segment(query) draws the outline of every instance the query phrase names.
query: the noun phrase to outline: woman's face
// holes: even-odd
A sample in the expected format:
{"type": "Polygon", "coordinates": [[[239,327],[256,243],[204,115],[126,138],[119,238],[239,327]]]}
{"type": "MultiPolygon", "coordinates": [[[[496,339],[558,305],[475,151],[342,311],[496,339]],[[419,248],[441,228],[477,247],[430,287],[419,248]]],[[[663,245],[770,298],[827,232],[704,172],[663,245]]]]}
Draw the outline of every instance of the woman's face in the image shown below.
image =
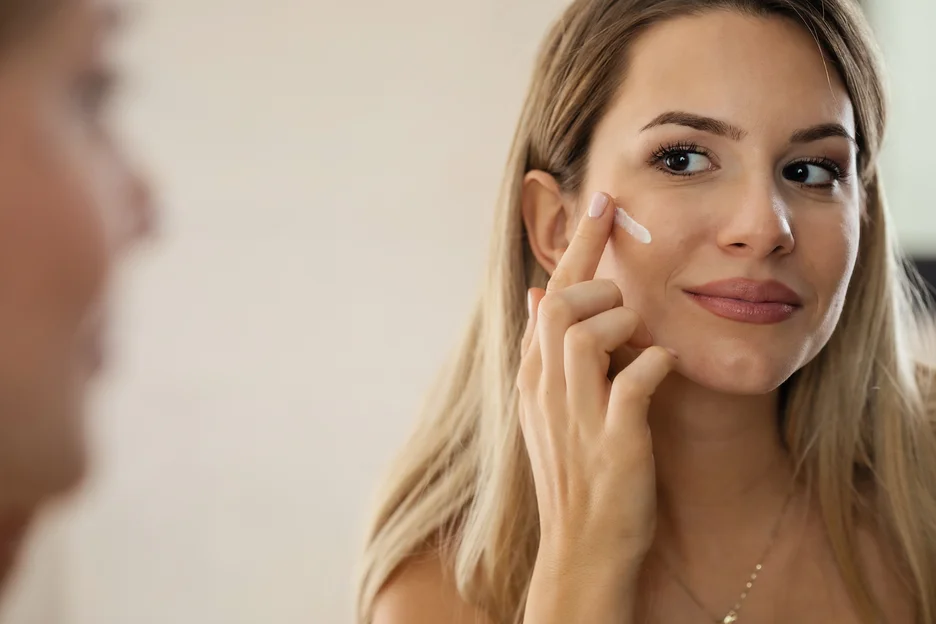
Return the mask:
{"type": "Polygon", "coordinates": [[[72,485],[82,473],[84,457],[81,416],[86,384],[100,366],[106,283],[110,261],[148,228],[151,217],[147,188],[116,147],[107,125],[107,102],[113,71],[107,56],[107,44],[115,25],[116,7],[94,0],[65,0],[27,35],[15,40],[0,53],[0,195],[0,505],[29,505],[46,495],[72,485]]]}
{"type": "Polygon", "coordinates": [[[814,357],[827,342],[839,318],[858,249],[861,205],[856,167],[855,122],[850,100],[838,74],[824,63],[817,44],[804,28],[786,20],[747,17],[725,11],[668,21],[648,31],[634,46],[622,93],[595,132],[583,197],[605,190],[653,235],[652,243],[644,246],[616,227],[596,277],[613,279],[622,289],[627,304],[642,313],[657,343],[674,349],[680,354],[680,372],[695,382],[720,391],[745,395],[771,391],[814,357]],[[792,294],[757,289],[768,282],[781,282],[795,294],[795,305],[787,305],[792,294]],[[766,299],[776,302],[760,305],[698,295],[702,292],[751,300],[766,299]],[[726,280],[744,280],[732,292],[706,286],[726,280]]]}

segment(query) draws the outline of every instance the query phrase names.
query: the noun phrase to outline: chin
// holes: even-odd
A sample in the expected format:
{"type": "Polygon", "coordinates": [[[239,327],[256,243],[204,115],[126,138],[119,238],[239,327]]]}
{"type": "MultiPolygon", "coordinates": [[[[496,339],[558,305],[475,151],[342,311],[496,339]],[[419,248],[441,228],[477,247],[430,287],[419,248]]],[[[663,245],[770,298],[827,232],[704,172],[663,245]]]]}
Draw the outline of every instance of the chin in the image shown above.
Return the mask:
{"type": "Polygon", "coordinates": [[[41,409],[32,410],[27,418],[12,422],[4,422],[6,439],[0,441],[0,506],[22,508],[34,508],[50,500],[71,492],[84,481],[89,467],[89,456],[84,424],[84,406],[76,404],[66,406],[61,404],[55,405],[52,410],[48,404],[41,409]],[[13,427],[16,423],[30,426],[13,427]]]}
{"type": "Polygon", "coordinates": [[[73,440],[68,442],[68,448],[59,447],[62,452],[54,461],[50,461],[41,466],[34,466],[36,478],[34,482],[34,489],[31,494],[35,504],[40,504],[48,500],[71,493],[79,487],[84,481],[88,472],[89,458],[84,441],[73,440]]]}
{"type": "Polygon", "coordinates": [[[85,479],[89,468],[89,451],[85,428],[85,407],[83,403],[72,407],[58,437],[49,440],[50,448],[53,449],[43,466],[36,466],[40,479],[37,483],[40,496],[51,497],[68,493],[80,486],[85,479]]]}
{"type": "Polygon", "coordinates": [[[749,396],[767,394],[777,389],[808,361],[800,352],[791,351],[788,344],[785,348],[757,347],[725,341],[700,354],[682,353],[679,372],[692,382],[720,393],[749,396]]]}
{"type": "Polygon", "coordinates": [[[83,482],[87,471],[88,459],[83,446],[68,449],[58,448],[62,452],[52,460],[46,455],[46,461],[42,461],[36,454],[30,462],[23,461],[13,465],[4,465],[5,472],[16,475],[15,483],[3,483],[4,491],[0,505],[6,508],[33,509],[51,500],[72,492],[83,482]]]}

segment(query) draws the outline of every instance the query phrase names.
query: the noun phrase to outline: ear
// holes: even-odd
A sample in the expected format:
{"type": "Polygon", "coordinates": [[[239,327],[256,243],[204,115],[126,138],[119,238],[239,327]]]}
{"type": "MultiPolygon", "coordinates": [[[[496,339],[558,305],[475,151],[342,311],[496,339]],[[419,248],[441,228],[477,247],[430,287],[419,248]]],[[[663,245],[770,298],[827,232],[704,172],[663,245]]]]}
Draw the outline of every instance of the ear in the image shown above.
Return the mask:
{"type": "Polygon", "coordinates": [[[568,198],[563,195],[558,183],[552,175],[540,170],[535,170],[527,173],[524,178],[522,193],[522,214],[529,242],[533,253],[540,265],[551,275],[569,244],[569,235],[570,225],[574,231],[574,207],[568,198]]]}

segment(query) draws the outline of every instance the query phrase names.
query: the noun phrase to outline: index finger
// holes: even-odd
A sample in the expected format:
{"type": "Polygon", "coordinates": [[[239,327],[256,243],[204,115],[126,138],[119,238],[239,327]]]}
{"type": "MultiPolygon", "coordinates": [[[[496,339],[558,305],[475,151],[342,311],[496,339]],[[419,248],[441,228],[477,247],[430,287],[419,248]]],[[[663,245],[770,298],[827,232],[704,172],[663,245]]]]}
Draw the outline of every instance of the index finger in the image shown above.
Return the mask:
{"type": "Polygon", "coordinates": [[[600,192],[593,196],[586,214],[580,219],[575,233],[568,247],[562,256],[547,285],[547,291],[562,289],[580,282],[593,279],[613,226],[614,213],[612,200],[608,195],[600,192]]]}

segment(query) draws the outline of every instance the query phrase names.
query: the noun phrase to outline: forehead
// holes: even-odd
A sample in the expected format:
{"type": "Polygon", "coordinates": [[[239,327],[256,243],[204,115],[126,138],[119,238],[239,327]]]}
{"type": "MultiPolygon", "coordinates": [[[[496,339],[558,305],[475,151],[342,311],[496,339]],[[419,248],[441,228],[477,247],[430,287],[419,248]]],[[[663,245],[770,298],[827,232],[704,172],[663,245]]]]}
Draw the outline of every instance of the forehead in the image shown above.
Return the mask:
{"type": "Polygon", "coordinates": [[[837,122],[854,132],[853,110],[845,86],[833,66],[825,62],[819,45],[804,27],[782,17],[752,17],[728,11],[712,11],[696,16],[680,17],[657,24],[639,37],[629,52],[629,62],[619,104],[636,123],[668,110],[685,110],[726,120],[751,131],[773,128],[784,132],[821,123],[837,122]]]}

